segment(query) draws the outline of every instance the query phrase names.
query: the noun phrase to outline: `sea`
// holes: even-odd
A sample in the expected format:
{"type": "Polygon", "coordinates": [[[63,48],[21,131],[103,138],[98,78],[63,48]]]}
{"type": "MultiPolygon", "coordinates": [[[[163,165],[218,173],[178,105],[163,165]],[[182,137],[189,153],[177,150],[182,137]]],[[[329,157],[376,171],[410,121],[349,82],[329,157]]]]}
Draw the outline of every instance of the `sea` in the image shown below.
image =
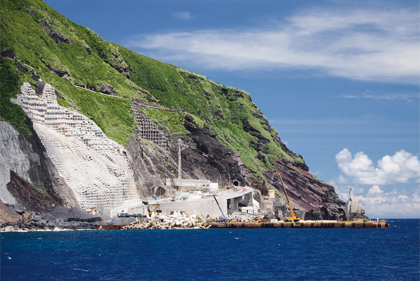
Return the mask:
{"type": "Polygon", "coordinates": [[[379,229],[203,229],[177,230],[119,230],[43,231],[23,233],[1,233],[1,280],[406,280],[420,280],[419,239],[420,220],[416,219],[389,220],[390,227],[379,229]]]}

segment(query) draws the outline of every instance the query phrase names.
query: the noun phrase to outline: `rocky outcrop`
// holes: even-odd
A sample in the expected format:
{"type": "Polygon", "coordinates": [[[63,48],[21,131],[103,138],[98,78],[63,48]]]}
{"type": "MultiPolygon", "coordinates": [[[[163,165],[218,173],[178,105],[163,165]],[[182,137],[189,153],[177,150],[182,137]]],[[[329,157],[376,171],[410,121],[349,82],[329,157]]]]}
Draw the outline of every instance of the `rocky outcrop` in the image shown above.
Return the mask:
{"type": "Polygon", "coordinates": [[[73,44],[73,43],[68,37],[61,33],[55,30],[51,29],[48,25],[43,22],[42,22],[38,24],[40,25],[38,26],[42,27],[51,38],[58,43],[63,43],[61,42],[68,44],[73,44]]]}
{"type": "Polygon", "coordinates": [[[17,71],[25,73],[28,73],[29,72],[28,68],[24,67],[21,63],[17,61],[17,71]]]}
{"type": "Polygon", "coordinates": [[[297,208],[304,212],[306,212],[305,219],[345,219],[345,202],[339,199],[332,185],[327,184],[317,179],[311,174],[303,169],[294,167],[290,162],[281,159],[276,162],[276,173],[270,172],[266,172],[266,177],[271,185],[272,185],[285,197],[283,189],[278,179],[277,173],[280,173],[287,190],[287,192],[293,208],[297,208]]]}
{"type": "MultiPolygon", "coordinates": [[[[161,191],[165,185],[165,178],[173,178],[177,171],[176,163],[167,152],[158,146],[148,141],[143,141],[130,137],[127,146],[127,155],[129,159],[130,165],[134,175],[134,180],[138,194],[142,198],[154,196],[159,196],[163,195],[161,191]]],[[[134,135],[138,136],[138,132],[134,131],[134,135]]],[[[165,190],[170,193],[172,190],[165,190]]]]}
{"type": "Polygon", "coordinates": [[[91,56],[91,48],[87,46],[83,46],[86,50],[89,56],[90,54],[91,56]]]}
{"type": "Polygon", "coordinates": [[[10,181],[10,170],[12,170],[19,174],[27,180],[31,182],[29,175],[29,171],[31,167],[31,163],[26,154],[22,149],[20,145],[20,141],[22,138],[18,132],[8,123],[0,120],[0,198],[4,203],[13,204],[17,202],[7,189],[6,186],[10,181]]]}
{"type": "Polygon", "coordinates": [[[0,224],[15,224],[19,222],[22,218],[21,215],[20,215],[14,211],[8,206],[6,205],[0,200],[0,224]]]}
{"type": "Polygon", "coordinates": [[[130,79],[129,69],[130,70],[132,70],[125,62],[119,53],[111,53],[112,57],[108,57],[107,60],[111,66],[115,69],[121,74],[127,78],[130,79]]]}
{"type": "Polygon", "coordinates": [[[63,201],[52,189],[49,194],[36,187],[35,185],[29,183],[12,171],[10,171],[10,181],[7,185],[7,188],[12,195],[17,201],[20,205],[24,207],[24,211],[26,210],[40,212],[49,212],[56,206],[62,206],[63,201]]]}
{"type": "Polygon", "coordinates": [[[184,127],[190,132],[189,137],[194,144],[196,148],[194,149],[189,148],[184,150],[182,154],[185,165],[183,162],[183,170],[190,174],[195,178],[206,178],[216,182],[221,181],[225,183],[229,183],[229,175],[231,180],[236,179],[241,186],[250,185],[249,174],[246,167],[240,158],[240,155],[218,141],[216,135],[210,132],[207,127],[200,128],[194,121],[193,118],[187,115],[185,119],[184,127]]]}
{"type": "Polygon", "coordinates": [[[70,78],[69,74],[67,70],[63,70],[58,68],[50,68],[53,73],[62,78],[68,81],[70,80],[70,78]]]}
{"type": "Polygon", "coordinates": [[[16,57],[16,56],[12,50],[6,50],[1,52],[1,56],[10,58],[11,59],[15,59],[16,57]]]}

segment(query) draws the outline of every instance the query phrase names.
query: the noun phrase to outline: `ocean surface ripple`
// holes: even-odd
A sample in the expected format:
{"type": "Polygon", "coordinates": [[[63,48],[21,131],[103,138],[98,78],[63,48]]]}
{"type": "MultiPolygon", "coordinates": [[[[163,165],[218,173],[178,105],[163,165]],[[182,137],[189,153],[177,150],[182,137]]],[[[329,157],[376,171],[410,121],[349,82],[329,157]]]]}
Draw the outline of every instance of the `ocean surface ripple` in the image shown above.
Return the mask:
{"type": "Polygon", "coordinates": [[[282,280],[420,280],[419,237],[419,220],[392,220],[390,228],[384,229],[220,229],[196,230],[112,230],[12,233],[1,233],[1,280],[282,280]]]}

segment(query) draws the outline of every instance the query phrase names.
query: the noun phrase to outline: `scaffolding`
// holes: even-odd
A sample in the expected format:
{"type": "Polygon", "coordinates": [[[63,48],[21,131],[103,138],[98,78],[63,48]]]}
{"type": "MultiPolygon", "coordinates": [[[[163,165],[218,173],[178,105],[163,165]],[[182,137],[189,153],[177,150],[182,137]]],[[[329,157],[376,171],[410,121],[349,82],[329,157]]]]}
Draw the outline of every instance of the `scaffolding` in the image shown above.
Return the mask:
{"type": "Polygon", "coordinates": [[[64,178],[69,186],[73,190],[81,208],[100,208],[116,206],[127,200],[138,198],[134,183],[133,175],[124,147],[109,139],[95,123],[81,114],[69,110],[59,105],[57,101],[54,88],[47,84],[39,98],[29,84],[25,82],[21,88],[22,95],[18,95],[17,101],[33,123],[33,127],[39,136],[49,156],[59,172],[60,176],[64,178]]]}
{"type": "Polygon", "coordinates": [[[168,151],[170,148],[168,140],[158,127],[142,113],[139,111],[140,105],[135,103],[130,104],[134,114],[134,119],[139,131],[138,136],[139,139],[145,139],[152,142],[160,147],[165,150],[168,151]]]}

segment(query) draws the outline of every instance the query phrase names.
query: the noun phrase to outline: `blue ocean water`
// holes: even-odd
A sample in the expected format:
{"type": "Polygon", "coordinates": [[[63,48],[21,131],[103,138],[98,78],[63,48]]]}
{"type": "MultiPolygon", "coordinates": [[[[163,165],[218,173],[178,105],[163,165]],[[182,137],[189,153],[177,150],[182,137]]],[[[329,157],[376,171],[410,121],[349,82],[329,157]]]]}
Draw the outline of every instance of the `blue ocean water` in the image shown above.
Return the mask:
{"type": "Polygon", "coordinates": [[[420,220],[392,220],[390,228],[384,229],[219,229],[197,230],[107,230],[17,233],[1,233],[1,280],[416,280],[420,280],[419,237],[419,228],[420,220]]]}

